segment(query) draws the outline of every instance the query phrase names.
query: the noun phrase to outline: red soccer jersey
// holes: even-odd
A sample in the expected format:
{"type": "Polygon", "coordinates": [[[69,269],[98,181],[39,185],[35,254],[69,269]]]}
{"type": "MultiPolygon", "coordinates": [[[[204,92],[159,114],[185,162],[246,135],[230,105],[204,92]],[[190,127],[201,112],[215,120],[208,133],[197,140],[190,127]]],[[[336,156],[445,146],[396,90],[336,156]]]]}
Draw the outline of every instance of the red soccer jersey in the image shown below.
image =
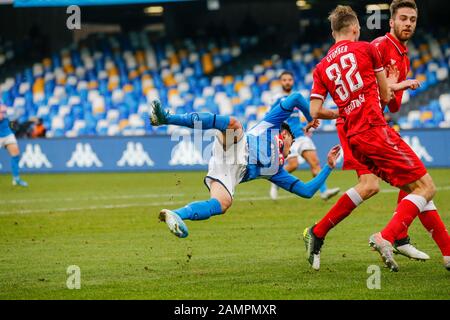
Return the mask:
{"type": "Polygon", "coordinates": [[[330,48],[327,55],[317,65],[313,74],[314,83],[311,92],[311,99],[325,99],[328,91],[339,109],[340,118],[344,120],[344,128],[347,133],[347,137],[354,135],[367,130],[374,126],[386,125],[380,103],[379,91],[375,73],[384,71],[378,51],[374,46],[367,42],[356,42],[345,40],[337,43],[330,48]]]}
{"type": "MultiPolygon", "coordinates": [[[[399,71],[399,75],[398,82],[405,81],[410,69],[410,61],[407,55],[408,51],[407,47],[400,42],[393,36],[389,32],[384,36],[380,37],[376,39],[371,42],[378,50],[381,57],[382,64],[385,69],[391,65],[397,67],[399,71]]],[[[395,92],[395,98],[390,101],[388,105],[390,111],[395,112],[399,111],[401,104],[403,94],[403,90],[395,92]]]]}

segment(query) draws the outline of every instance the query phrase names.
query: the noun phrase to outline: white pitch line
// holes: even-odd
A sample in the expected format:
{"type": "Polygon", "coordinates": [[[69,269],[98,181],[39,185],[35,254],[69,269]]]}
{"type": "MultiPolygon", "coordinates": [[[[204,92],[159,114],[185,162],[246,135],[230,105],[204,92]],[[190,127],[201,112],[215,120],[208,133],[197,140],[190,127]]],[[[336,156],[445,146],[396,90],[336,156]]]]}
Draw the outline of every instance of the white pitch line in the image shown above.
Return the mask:
{"type": "MultiPolygon", "coordinates": [[[[139,204],[125,204],[105,205],[101,205],[82,207],[57,208],[53,209],[30,209],[11,211],[0,211],[0,215],[22,214],[45,213],[73,212],[74,211],[86,211],[104,209],[117,209],[139,207],[149,207],[171,205],[181,204],[185,204],[187,201],[167,201],[163,202],[159,202],[139,204]]],[[[270,197],[252,197],[250,198],[242,198],[234,200],[239,202],[246,201],[272,200],[270,197]]],[[[281,196],[277,199],[283,200],[281,199],[295,198],[295,196],[286,195],[288,196],[281,196]]]]}
{"type": "MultiPolygon", "coordinates": [[[[11,211],[0,211],[0,215],[22,214],[45,213],[73,212],[74,211],[86,211],[104,209],[118,209],[138,207],[149,207],[170,205],[185,204],[187,201],[169,201],[159,202],[140,204],[125,204],[105,205],[101,205],[82,207],[57,208],[53,209],[30,209],[11,211]]],[[[265,196],[261,196],[259,197],[238,198],[234,200],[234,202],[253,201],[262,201],[273,200],[269,197],[265,196]]],[[[384,193],[397,193],[399,189],[383,189],[379,192],[384,193]]],[[[278,200],[297,198],[297,196],[291,195],[287,195],[278,197],[278,200]]],[[[450,190],[450,186],[446,186],[444,187],[438,187],[437,190],[450,190]]]]}
{"type": "MultiPolygon", "coordinates": [[[[130,195],[105,196],[98,196],[78,197],[54,198],[56,197],[50,198],[42,198],[38,199],[34,198],[28,199],[18,199],[4,200],[0,200],[0,205],[7,204],[15,204],[42,203],[60,201],[70,202],[71,201],[86,201],[109,200],[134,199],[159,198],[167,196],[167,194],[158,194],[150,193],[148,194],[138,195],[134,194],[130,195]]],[[[186,195],[182,193],[171,195],[173,197],[182,197],[186,195]]],[[[251,193],[247,192],[242,192],[241,195],[254,195],[254,192],[251,193]]]]}
{"type": "MultiPolygon", "coordinates": [[[[59,201],[86,201],[105,200],[128,199],[138,199],[153,198],[157,198],[167,196],[167,194],[147,194],[143,195],[129,195],[107,196],[95,196],[74,198],[70,197],[71,198],[53,198],[31,199],[27,199],[5,200],[0,200],[0,205],[5,204],[14,204],[35,203],[39,203],[59,201]]],[[[181,197],[186,194],[176,194],[172,197],[181,197]]]]}

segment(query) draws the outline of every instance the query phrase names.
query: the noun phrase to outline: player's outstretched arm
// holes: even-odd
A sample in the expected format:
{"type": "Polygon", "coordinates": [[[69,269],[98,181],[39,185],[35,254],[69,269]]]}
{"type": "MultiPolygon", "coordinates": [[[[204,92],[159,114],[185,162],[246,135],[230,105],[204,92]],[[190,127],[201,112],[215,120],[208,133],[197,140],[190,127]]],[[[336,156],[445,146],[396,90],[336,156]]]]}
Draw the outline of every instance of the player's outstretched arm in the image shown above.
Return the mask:
{"type": "Polygon", "coordinates": [[[311,122],[313,119],[310,114],[309,105],[305,98],[298,92],[296,92],[283,99],[269,111],[266,115],[263,120],[272,124],[278,127],[286,120],[290,117],[295,108],[298,108],[304,115],[308,122],[311,122]]]}
{"type": "Polygon", "coordinates": [[[336,164],[337,159],[339,156],[340,146],[336,146],[331,149],[328,155],[328,162],[317,176],[311,180],[305,183],[300,180],[296,177],[290,174],[284,169],[280,170],[276,175],[272,176],[269,180],[281,188],[297,195],[304,198],[309,198],[313,197],[315,193],[319,190],[326,180],[331,173],[336,164]]]}

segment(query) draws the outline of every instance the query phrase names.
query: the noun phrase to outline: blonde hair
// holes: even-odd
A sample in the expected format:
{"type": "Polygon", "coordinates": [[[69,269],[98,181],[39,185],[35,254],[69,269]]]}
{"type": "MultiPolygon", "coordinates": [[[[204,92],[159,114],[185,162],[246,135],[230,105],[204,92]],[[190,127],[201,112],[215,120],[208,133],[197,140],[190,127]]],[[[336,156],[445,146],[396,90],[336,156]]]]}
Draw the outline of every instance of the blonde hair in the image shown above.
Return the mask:
{"type": "Polygon", "coordinates": [[[330,14],[328,18],[331,24],[332,31],[336,32],[340,32],[344,29],[354,24],[358,23],[357,15],[353,9],[349,6],[338,5],[330,14]]]}

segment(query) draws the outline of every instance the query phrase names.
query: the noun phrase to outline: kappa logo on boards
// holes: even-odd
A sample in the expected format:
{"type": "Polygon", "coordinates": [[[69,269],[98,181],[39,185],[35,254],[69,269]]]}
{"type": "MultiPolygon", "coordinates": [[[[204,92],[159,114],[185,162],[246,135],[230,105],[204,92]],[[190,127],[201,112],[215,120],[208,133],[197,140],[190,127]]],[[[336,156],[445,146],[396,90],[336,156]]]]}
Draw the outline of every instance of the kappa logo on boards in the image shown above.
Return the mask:
{"type": "Polygon", "coordinates": [[[97,167],[102,167],[103,163],[99,159],[89,143],[77,143],[74,151],[70,159],[66,164],[67,167],[72,168],[72,167],[89,168],[94,166],[97,167]]]}
{"type": "Polygon", "coordinates": [[[25,150],[22,154],[19,164],[19,168],[34,168],[39,169],[44,167],[47,168],[52,168],[52,164],[48,159],[45,153],[42,152],[40,145],[36,144],[26,144],[25,150]]]}
{"type": "Polygon", "coordinates": [[[131,142],[127,142],[127,146],[122,155],[119,161],[117,161],[117,166],[122,167],[128,166],[133,167],[154,166],[154,162],[149,155],[144,149],[142,143],[136,142],[137,143],[131,142]]]}
{"type": "Polygon", "coordinates": [[[426,148],[421,142],[418,136],[404,136],[403,139],[411,148],[421,160],[423,160],[427,162],[433,162],[434,158],[430,155],[426,148]]]}

